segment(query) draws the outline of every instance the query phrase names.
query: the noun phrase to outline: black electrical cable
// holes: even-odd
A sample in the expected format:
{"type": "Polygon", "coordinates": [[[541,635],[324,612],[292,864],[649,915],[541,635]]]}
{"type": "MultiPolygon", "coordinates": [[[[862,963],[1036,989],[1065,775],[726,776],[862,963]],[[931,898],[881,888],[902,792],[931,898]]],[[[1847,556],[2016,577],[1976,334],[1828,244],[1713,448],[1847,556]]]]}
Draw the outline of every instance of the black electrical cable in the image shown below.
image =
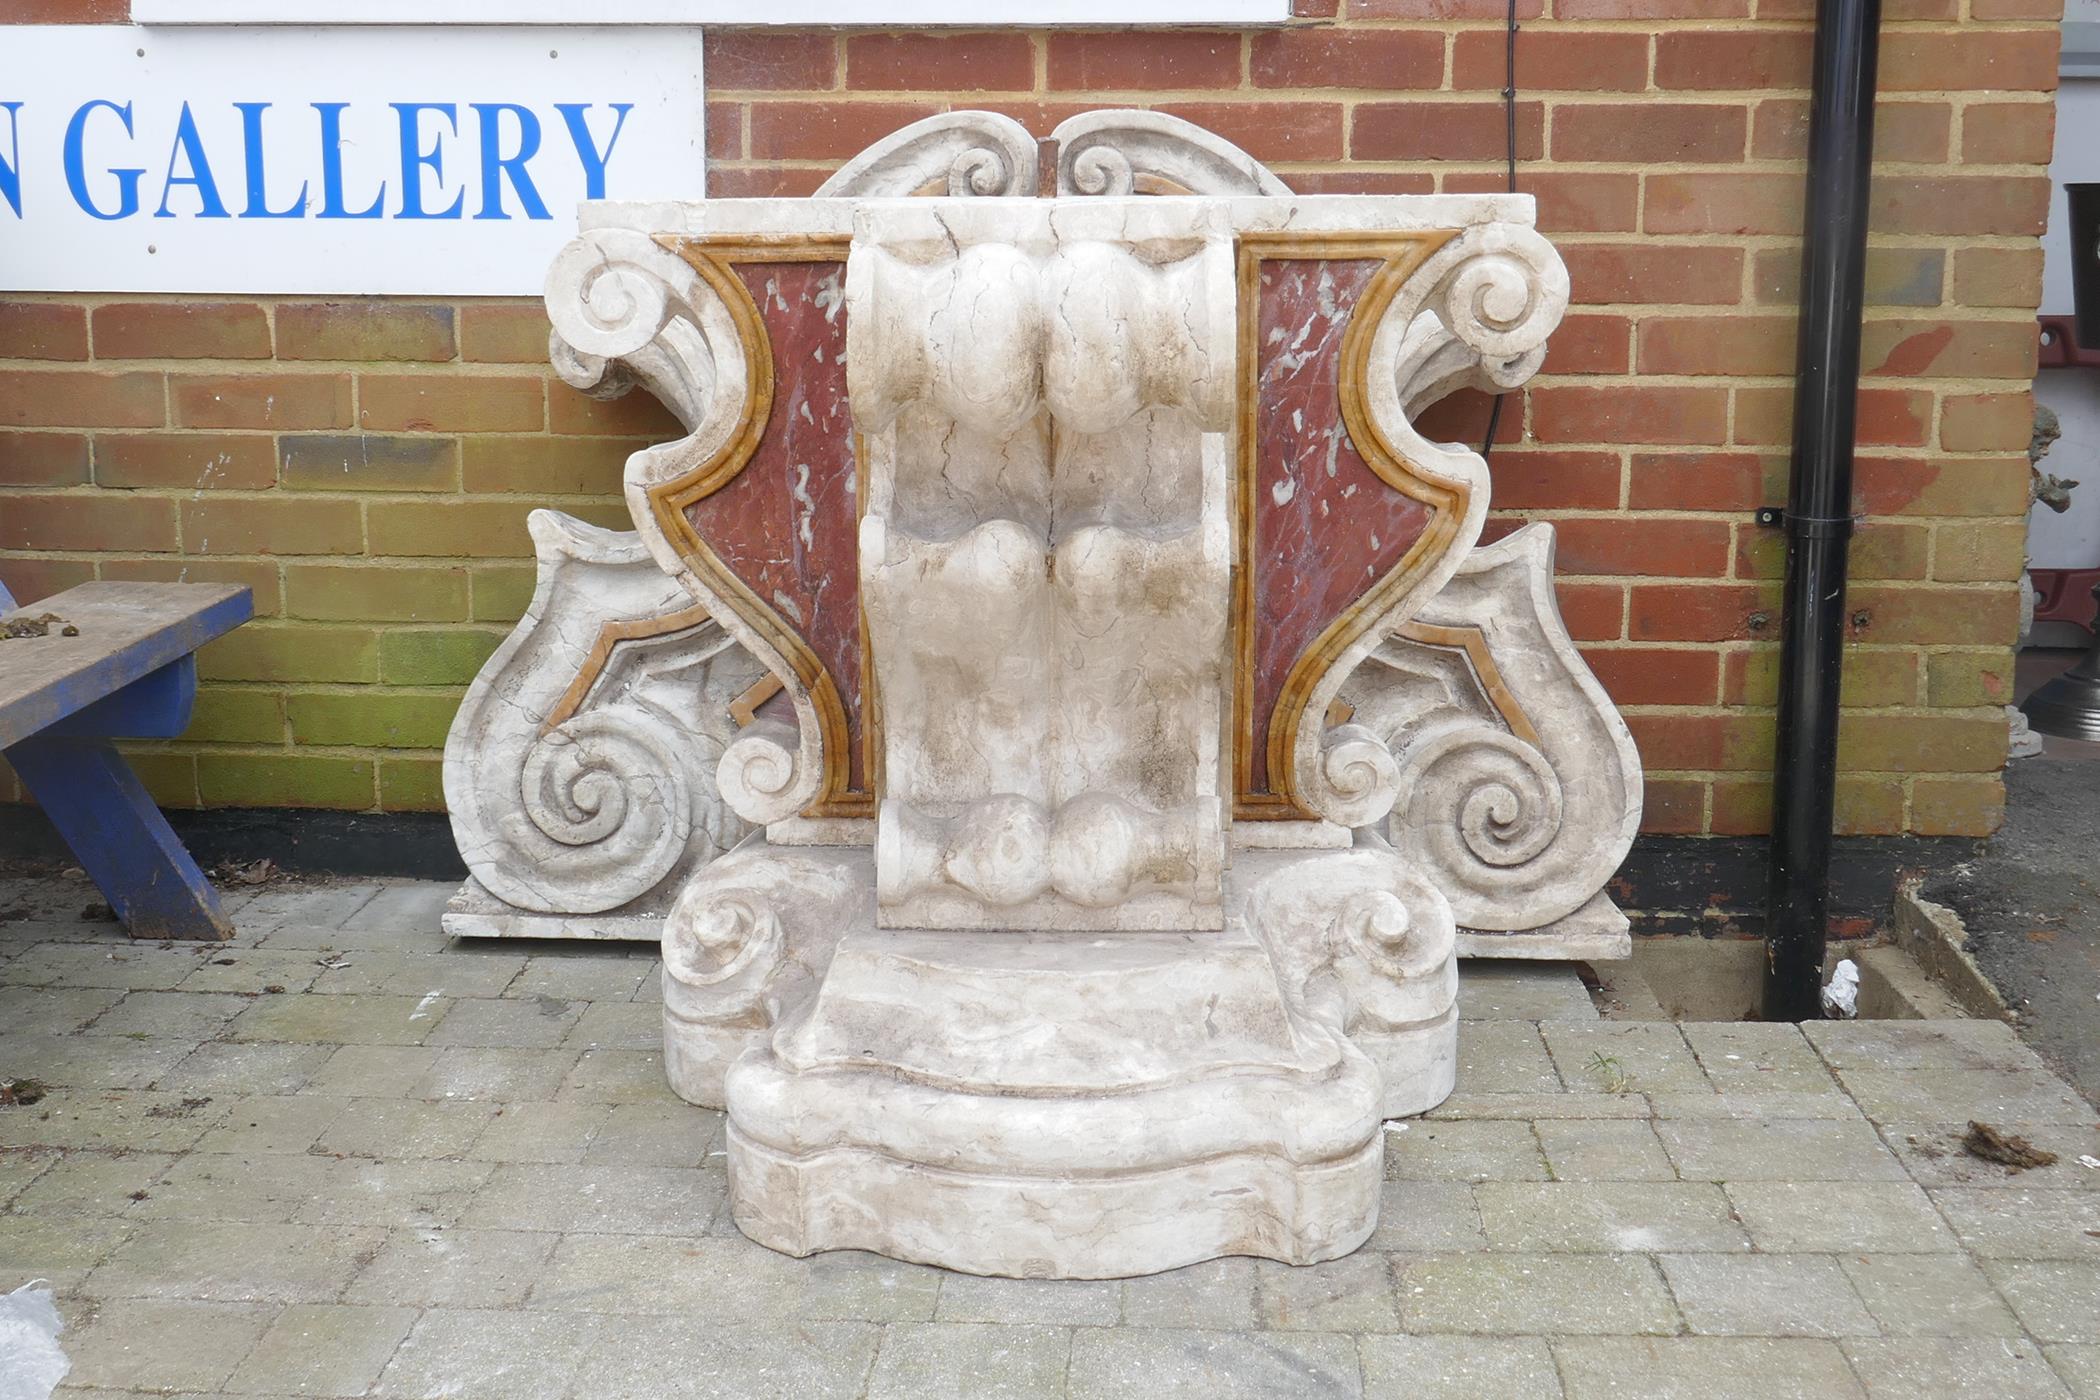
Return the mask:
{"type": "MultiPolygon", "coordinates": [[[[1517,0],[1508,0],[1505,49],[1505,85],[1502,91],[1505,107],[1506,149],[1506,185],[1508,192],[1515,193],[1517,189],[1516,42],[1518,28],[1517,15],[1517,0]]],[[[1499,394],[1493,397],[1482,452],[1483,459],[1490,454],[1495,442],[1505,397],[1499,394]]]]}

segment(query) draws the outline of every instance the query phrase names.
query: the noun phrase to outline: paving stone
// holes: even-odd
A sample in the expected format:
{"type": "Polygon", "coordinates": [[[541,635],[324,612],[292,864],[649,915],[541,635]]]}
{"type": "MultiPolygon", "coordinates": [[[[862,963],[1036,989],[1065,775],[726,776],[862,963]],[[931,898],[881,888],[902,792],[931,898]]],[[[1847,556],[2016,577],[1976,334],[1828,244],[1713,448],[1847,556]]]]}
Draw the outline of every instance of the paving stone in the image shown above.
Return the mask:
{"type": "Polygon", "coordinates": [[[49,1086],[85,1089],[136,1089],[150,1087],[199,1046],[196,1038],[156,1039],[145,1037],[94,1037],[78,1034],[7,1035],[0,1039],[0,1076],[33,1076],[49,1086]]]}
{"type": "Polygon", "coordinates": [[[1877,1334],[1876,1325],[1837,1261],[1825,1256],[1679,1254],[1660,1260],[1671,1289],[1693,1332],[1714,1335],[1839,1337],[1877,1334]]]}
{"type": "MultiPolygon", "coordinates": [[[[634,1325],[566,1315],[494,1310],[438,1309],[427,1312],[416,1322],[384,1370],[373,1394],[400,1400],[563,1400],[602,1329],[625,1339],[635,1339],[634,1325]]],[[[599,1388],[603,1373],[591,1370],[594,1395],[612,1395],[620,1392],[599,1388]]]]}
{"type": "Polygon", "coordinates": [[[347,1097],[396,1098],[414,1096],[422,1080],[436,1063],[440,1052],[429,1047],[349,1045],[334,1049],[306,1087],[307,1092],[347,1097]]]}
{"type": "Polygon", "coordinates": [[[482,1228],[572,1231],[683,1236],[698,1234],[711,1221],[727,1190],[722,1172],[698,1169],[597,1165],[499,1165],[460,1223],[482,1228]]]}
{"type": "Polygon", "coordinates": [[[261,996],[271,986],[280,987],[286,996],[306,992],[322,970],[311,953],[242,948],[225,950],[217,957],[202,960],[180,986],[181,991],[200,993],[236,993],[261,996]]]}
{"type": "Polygon", "coordinates": [[[1509,1180],[1544,1180],[1547,1176],[1545,1160],[1528,1121],[1448,1121],[1420,1120],[1404,1124],[1389,1124],[1385,1139],[1384,1172],[1386,1179],[1464,1181],[1509,1180]]]}
{"type": "Polygon", "coordinates": [[[2048,1071],[1923,1069],[1910,1071],[1840,1071],[1840,1082],[1868,1117],[1879,1124],[1933,1117],[1985,1121],[1997,1127],[2023,1131],[2027,1124],[2091,1124],[2094,1108],[2048,1071]]]}
{"type": "Polygon", "coordinates": [[[1442,1336],[1365,1336],[1359,1342],[1367,1396],[1407,1396],[1411,1400],[1555,1400],[1563,1394],[1551,1350],[1543,1339],[1442,1336]]]}
{"type": "Polygon", "coordinates": [[[71,1216],[0,1215],[0,1278],[10,1290],[21,1282],[40,1278],[49,1280],[58,1292],[70,1292],[99,1263],[129,1237],[136,1227],[120,1219],[71,1216]]]}
{"type": "Polygon", "coordinates": [[[612,1110],[609,1105],[591,1103],[527,1102],[499,1104],[466,1154],[473,1159],[501,1162],[540,1163],[580,1163],[593,1136],[612,1110]]]}
{"type": "Polygon", "coordinates": [[[319,1304],[292,1304],[279,1315],[225,1384],[228,1394],[275,1393],[324,1396],[363,1396],[407,1334],[418,1313],[413,1308],[319,1304]]]}
{"type": "Polygon", "coordinates": [[[1938,1400],[2061,1400],[2069,1394],[2038,1346],[2028,1341],[1998,1338],[1986,1339],[1905,1338],[1898,1340],[1856,1340],[1845,1343],[1845,1350],[1872,1400],[1904,1400],[1929,1395],[1938,1400]]]}
{"type": "Polygon", "coordinates": [[[1115,1281],[1016,1279],[947,1274],[944,1278],[934,1315],[938,1321],[1107,1326],[1116,1323],[1120,1309],[1120,1289],[1115,1281]]]}
{"type": "Polygon", "coordinates": [[[123,1150],[184,1151],[193,1146],[225,1117],[226,1105],[206,1098],[136,1091],[86,1091],[62,1089],[48,1093],[32,1114],[11,1111],[0,1114],[0,1148],[29,1146],[123,1150]]]}
{"type": "Polygon", "coordinates": [[[1538,1121],[1534,1126],[1553,1178],[1560,1181],[1674,1181],[1677,1174],[1649,1121],[1568,1119],[1538,1121]]]}
{"type": "Polygon", "coordinates": [[[322,1193],[299,1210],[294,1219],[310,1224],[430,1227],[455,1225],[473,1195],[495,1170],[492,1164],[449,1161],[411,1160],[381,1162],[355,1159],[333,1161],[322,1193]]]}
{"type": "Polygon", "coordinates": [[[2100,1249],[2089,1249],[2087,1258],[2076,1260],[1996,1260],[1984,1266],[1998,1291],[2033,1336],[2045,1342],[2100,1343],[2100,1249]]]}
{"type": "Polygon", "coordinates": [[[25,1148],[0,1148],[0,1206],[5,1206],[13,1200],[45,1171],[64,1158],[57,1149],[25,1148]]]}
{"type": "Polygon", "coordinates": [[[806,1260],[800,1316],[823,1320],[862,1320],[880,1322],[924,1322],[933,1318],[943,1271],[863,1252],[828,1251],[806,1260]]]}
{"type": "Polygon", "coordinates": [[[1171,1329],[1082,1327],[1073,1332],[1066,1393],[1073,1400],[1266,1400],[1287,1396],[1297,1400],[1352,1400],[1363,1395],[1361,1371],[1352,1338],[1320,1333],[1244,1333],[1171,1329]]]}
{"type": "Polygon", "coordinates": [[[1737,1181],[1794,1180],[1817,1181],[1906,1180],[1901,1165],[1866,1122],[1801,1120],[1765,1122],[1726,1120],[1674,1120],[1657,1122],[1656,1129],[1680,1176],[1688,1180],[1737,1181]]]}
{"type": "Polygon", "coordinates": [[[70,1034],[121,1000],[125,992],[116,988],[0,986],[0,1024],[8,1037],[70,1034]]]}
{"type": "Polygon", "coordinates": [[[1662,1338],[1573,1338],[1556,1340],[1553,1346],[1568,1400],[1844,1400],[1865,1395],[1837,1343],[1823,1340],[1686,1336],[1662,1338]]]}
{"type": "Polygon", "coordinates": [[[1839,1094],[1840,1090],[1829,1069],[1796,1025],[1749,1022],[1687,1022],[1680,1028],[1714,1088],[1723,1092],[1839,1094]]]}
{"type": "Polygon", "coordinates": [[[1929,1069],[2038,1071],[2046,1067],[2007,1024],[1992,1020],[1866,1020],[1805,1022],[1799,1029],[1829,1065],[1838,1071],[1879,1070],[1908,1072],[1929,1069]]]}
{"type": "Polygon", "coordinates": [[[455,1002],[448,1016],[428,1037],[429,1044],[494,1048],[549,1048],[560,1043],[583,1013],[585,1003],[538,996],[529,1000],[471,999],[455,1002]]]}
{"type": "Polygon", "coordinates": [[[134,1204],[133,1194],[148,1189],[176,1158],[171,1154],[144,1152],[106,1153],[75,1151],[53,1164],[17,1196],[12,1207],[17,1212],[38,1215],[122,1215],[134,1204]]]}
{"type": "Polygon", "coordinates": [[[1728,1194],[1757,1247],[1765,1251],[1921,1253],[1955,1250],[1958,1244],[1920,1188],[1909,1182],[1734,1182],[1727,1187],[1728,1194]]]}
{"type": "Polygon", "coordinates": [[[1915,1180],[1928,1187],[1967,1185],[2022,1188],[2100,1190],[2100,1169],[2084,1167],[2078,1160],[2081,1155],[2100,1159],[2100,1127],[2089,1125],[2024,1125],[2017,1131],[2036,1147],[2056,1154],[2059,1160],[2044,1168],[2016,1169],[1975,1157],[1960,1146],[1969,1125],[1965,1122],[1893,1123],[1882,1126],[1883,1137],[1915,1180]]]}
{"type": "Polygon", "coordinates": [[[305,1095],[247,1098],[222,1104],[221,1125],[203,1136],[195,1149],[205,1152],[304,1154],[349,1106],[350,1100],[305,1095]]]}
{"type": "Polygon", "coordinates": [[[1679,1331],[1680,1317],[1651,1259],[1637,1256],[1506,1254],[1393,1256],[1403,1321],[1410,1332],[1504,1335],[1543,1334],[1669,1334],[1679,1331]]]}
{"type": "Polygon", "coordinates": [[[1462,963],[1457,1007],[1463,1020],[1510,1019],[1525,1021],[1595,1021],[1599,1014],[1585,986],[1572,968],[1558,963],[1470,959],[1462,963]]]}
{"type": "Polygon", "coordinates": [[[661,1046],[664,1034],[662,1006],[657,1003],[592,1003],[569,1032],[563,1044],[580,1048],[608,1048],[648,1052],[661,1046]]]}
{"type": "Polygon", "coordinates": [[[72,1361],[69,1385],[166,1392],[184,1389],[214,1390],[228,1377],[253,1344],[262,1336],[277,1309],[269,1304],[217,1303],[183,1299],[104,1299],[85,1309],[66,1308],[61,1344],[72,1361]]]}
{"type": "Polygon", "coordinates": [[[1399,1317],[1386,1255],[1361,1251],[1340,1259],[1300,1268],[1268,1260],[1256,1261],[1255,1300],[1262,1327],[1277,1330],[1367,1333],[1399,1330],[1399,1317]]]}
{"type": "Polygon", "coordinates": [[[234,913],[235,925],[244,932],[269,934],[294,926],[317,930],[335,930],[378,895],[380,887],[374,884],[292,882],[257,888],[253,897],[234,913]]]}
{"type": "Polygon", "coordinates": [[[2100,1257],[2100,1196],[2090,1192],[1953,1187],[1931,1189],[1928,1194],[1954,1229],[1964,1247],[1982,1258],[2093,1260],[2100,1257]]]}
{"type": "Polygon", "coordinates": [[[1635,1093],[1612,1094],[1581,1092],[1550,1094],[1471,1094],[1459,1091],[1425,1115],[1426,1121],[1453,1120],[1489,1120],[1536,1121],[1554,1119],[1648,1119],[1652,1114],[1647,1100],[1635,1093]]]}
{"type": "Polygon", "coordinates": [[[1710,1086],[1677,1025],[1665,1022],[1596,1022],[1584,1023],[1547,1023],[1540,1027],[1562,1080],[1572,1089],[1617,1093],[1705,1092],[1710,1086]]]}
{"type": "Polygon", "coordinates": [[[494,1105],[462,1101],[421,1102],[413,1100],[349,1099],[315,1142],[314,1150],[335,1155],[390,1159],[459,1157],[465,1154],[495,1115],[494,1105]]]}
{"type": "Polygon", "coordinates": [[[745,1322],[787,1323],[799,1319],[813,1269],[809,1261],[776,1254],[741,1238],[729,1239],[571,1233],[560,1240],[528,1304],[536,1310],[605,1314],[691,1316],[719,1306],[725,1287],[734,1289],[736,1319],[745,1322]]]}
{"type": "Polygon", "coordinates": [[[524,958],[494,949],[442,954],[410,952],[359,946],[336,954],[326,960],[334,965],[320,967],[311,989],[322,994],[381,994],[423,996],[434,991],[452,998],[482,998],[499,996],[516,978],[527,962],[524,958]]]}
{"type": "Polygon", "coordinates": [[[559,1237],[551,1233],[422,1227],[392,1230],[383,1249],[357,1277],[344,1295],[346,1302],[417,1307],[519,1308],[542,1275],[559,1237]]]}
{"type": "Polygon", "coordinates": [[[660,1051],[595,1049],[584,1051],[560,1087],[557,1097],[563,1100],[608,1103],[643,1102],[680,1102],[668,1085],[660,1051]]]}
{"type": "Polygon", "coordinates": [[[585,1163],[606,1162],[662,1166],[698,1166],[706,1159],[709,1149],[717,1143],[724,1115],[678,1102],[669,1104],[647,1103],[613,1105],[585,1154],[585,1163]]]}
{"type": "Polygon", "coordinates": [[[326,1046],[257,1042],[214,1041],[199,1045],[155,1080],[153,1086],[165,1092],[224,1096],[252,1094],[269,1096],[294,1095],[307,1086],[335,1052],[326,1046]]]}
{"type": "Polygon", "coordinates": [[[511,998],[548,998],[561,1001],[624,1002],[633,999],[643,980],[655,969],[652,960],[611,956],[595,950],[582,954],[549,954],[532,957],[503,994],[511,998]]]}
{"type": "Polygon", "coordinates": [[[1038,1397],[1064,1397],[1071,1333],[1062,1327],[927,1323],[896,1325],[885,1329],[866,1391],[868,1400],[920,1400],[927,1396],[969,1396],[976,1400],[1034,1400],[1038,1397]]]}
{"type": "Polygon", "coordinates": [[[1477,1183],[1473,1188],[1489,1243],[1495,1247],[1552,1252],[1626,1253],[1747,1249],[1750,1243],[1719,1186],[1708,1182],[1494,1182],[1477,1183]]]}
{"type": "Polygon", "coordinates": [[[201,993],[166,991],[135,991],[127,993],[123,1000],[88,1025],[83,1034],[90,1036],[134,1036],[166,1038],[196,1042],[219,1034],[226,1022],[247,1009],[252,999],[229,993],[201,993]]]}
{"type": "Polygon", "coordinates": [[[1657,1120],[1837,1120],[1864,1121],[1864,1115],[1856,1105],[1840,1092],[1808,1092],[1735,1090],[1710,1092],[1651,1094],[1647,1097],[1657,1120]]]}
{"type": "Polygon", "coordinates": [[[442,1022],[452,1004],[443,997],[425,998],[355,995],[306,995],[262,997],[231,1024],[234,1039],[366,1045],[412,1045],[422,1043],[442,1022]]]}
{"type": "Polygon", "coordinates": [[[585,1355],[580,1371],[592,1393],[614,1396],[646,1396],[654,1400],[747,1400],[758,1396],[835,1397],[844,1400],[857,1396],[874,1360],[879,1331],[874,1325],[854,1322],[813,1322],[777,1327],[736,1324],[695,1327],[689,1319],[638,1319],[620,1324],[614,1335],[601,1335],[585,1355]]]}
{"type": "Polygon", "coordinates": [[[1486,1240],[1470,1186],[1463,1183],[1388,1180],[1382,1183],[1379,1220],[1367,1247],[1375,1250],[1420,1253],[1447,1252],[1486,1247],[1486,1240]]]}
{"type": "Polygon", "coordinates": [[[61,943],[33,945],[8,962],[0,981],[11,984],[77,988],[172,989],[195,970],[203,954],[193,949],[161,950],[155,946],[61,943]]]}
{"type": "Polygon", "coordinates": [[[320,1302],[334,1298],[384,1242],[383,1230],[295,1225],[146,1221],[94,1271],[82,1291],[102,1297],[186,1297],[222,1301],[320,1302]]]}
{"type": "Polygon", "coordinates": [[[1459,1027],[1457,1084],[1460,1091],[1471,1093],[1558,1093],[1563,1087],[1536,1024],[1512,1020],[1463,1021],[1459,1027]]]}
{"type": "MultiPolygon", "coordinates": [[[[1885,1333],[1892,1336],[2019,1336],[2020,1325],[1982,1271],[1971,1261],[1960,1255],[1924,1257],[1902,1253],[1845,1256],[1839,1260],[1860,1296],[1885,1333]]],[[[2094,1300],[2093,1315],[2100,1318],[2100,1299],[2094,1300]]]]}
{"type": "MultiPolygon", "coordinates": [[[[1255,1323],[1255,1261],[1244,1257],[1212,1260],[1163,1273],[1122,1281],[1122,1323],[1129,1326],[1179,1328],[1250,1329],[1255,1323]]],[[[1383,1285],[1389,1296],[1389,1280],[1383,1285]]]]}
{"type": "Polygon", "coordinates": [[[2077,1400],[2100,1400],[2100,1345],[2075,1344],[2046,1346],[2044,1352],[2062,1381],[2077,1400]]]}
{"type": "Polygon", "coordinates": [[[442,915],[456,888],[448,883],[416,881],[383,883],[340,924],[343,929],[361,933],[400,937],[435,938],[448,945],[451,941],[442,931],[442,915]]]}
{"type": "Polygon", "coordinates": [[[137,1219],[270,1223],[287,1223],[326,1186],[332,1159],[315,1156],[254,1153],[199,1154],[176,1160],[128,1214],[137,1219]]]}

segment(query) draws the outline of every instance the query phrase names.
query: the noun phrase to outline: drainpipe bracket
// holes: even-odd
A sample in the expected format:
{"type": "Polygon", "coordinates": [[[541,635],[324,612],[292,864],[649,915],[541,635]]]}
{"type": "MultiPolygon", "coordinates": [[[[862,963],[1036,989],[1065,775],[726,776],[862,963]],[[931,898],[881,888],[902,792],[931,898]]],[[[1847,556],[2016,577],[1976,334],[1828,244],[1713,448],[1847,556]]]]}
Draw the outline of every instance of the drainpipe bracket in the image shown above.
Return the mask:
{"type": "Polygon", "coordinates": [[[1818,517],[1793,514],[1779,507],[1757,508],[1752,519],[1760,528],[1785,529],[1792,536],[1805,539],[1849,539],[1854,532],[1859,516],[1818,517]]]}

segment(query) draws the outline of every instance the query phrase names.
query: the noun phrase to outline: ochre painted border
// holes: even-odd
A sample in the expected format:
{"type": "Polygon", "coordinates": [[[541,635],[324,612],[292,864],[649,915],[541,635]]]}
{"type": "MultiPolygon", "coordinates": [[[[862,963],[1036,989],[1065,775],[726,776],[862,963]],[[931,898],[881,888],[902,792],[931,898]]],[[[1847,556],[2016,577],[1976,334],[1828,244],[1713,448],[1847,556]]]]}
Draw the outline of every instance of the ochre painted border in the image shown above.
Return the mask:
{"type": "Polygon", "coordinates": [[[1284,230],[1240,235],[1236,255],[1239,373],[1234,611],[1236,681],[1234,742],[1235,818],[1246,820],[1313,820],[1297,793],[1292,751],[1296,732],[1314,690],[1339,658],[1447,552],[1466,512],[1468,488],[1430,476],[1401,454],[1378,427],[1365,402],[1369,355],[1381,321],[1403,284],[1458,231],[1357,233],[1284,230]],[[1338,374],[1339,411],[1352,445],[1371,470],[1390,487],[1431,507],[1431,522],[1398,563],[1325,627],[1293,661],[1268,720],[1267,751],[1270,793],[1252,792],[1256,542],[1253,538],[1258,469],[1260,280],[1262,263],[1274,260],[1357,260],[1374,257],[1384,260],[1359,299],[1344,330],[1338,374]]]}
{"type": "Polygon", "coordinates": [[[1434,624],[1412,619],[1393,629],[1392,635],[1427,646],[1463,651],[1483,692],[1516,737],[1537,747],[1543,747],[1542,739],[1502,675],[1491,653],[1484,630],[1478,626],[1434,624]]]}
{"type": "Polygon", "coordinates": [[[616,647],[622,642],[655,638],[696,627],[712,619],[706,604],[697,603],[685,609],[655,617],[606,622],[601,627],[583,663],[560,699],[541,725],[541,732],[546,733],[575,715],[609,662],[616,647]]]}
{"type": "MultiPolygon", "coordinates": [[[[716,239],[661,235],[657,241],[689,263],[727,307],[746,358],[748,384],[741,419],[721,449],[688,473],[647,488],[657,526],[712,591],[787,660],[810,698],[819,723],[823,768],[818,794],[803,815],[825,817],[866,817],[874,814],[874,792],[851,789],[848,720],[835,679],[802,637],[726,567],[690,524],[685,508],[727,485],[749,464],[770,419],[774,390],[772,350],[761,312],[733,265],[752,263],[846,262],[851,238],[836,236],[716,239]]],[[[879,711],[873,699],[873,673],[865,664],[866,628],[860,627],[864,655],[861,693],[863,772],[872,789],[880,752],[879,711]]]]}

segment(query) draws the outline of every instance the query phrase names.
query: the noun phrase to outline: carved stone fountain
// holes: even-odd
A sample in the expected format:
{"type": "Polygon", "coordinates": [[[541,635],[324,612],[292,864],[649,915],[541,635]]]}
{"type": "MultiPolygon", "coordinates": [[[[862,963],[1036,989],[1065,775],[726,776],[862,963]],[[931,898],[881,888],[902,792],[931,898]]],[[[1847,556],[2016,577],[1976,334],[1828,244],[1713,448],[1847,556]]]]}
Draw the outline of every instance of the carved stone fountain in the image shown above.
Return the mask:
{"type": "Polygon", "coordinates": [[[1533,373],[1567,302],[1566,273],[1522,197],[1298,197],[1236,147],[1160,114],[1098,111],[1057,129],[1056,197],[1038,198],[1037,141],[1006,118],[967,112],[924,121],[866,151],[810,199],[590,206],[548,279],[557,371],[594,394],[645,384],[677,412],[689,435],[629,460],[630,535],[536,513],[541,582],[530,612],[469,693],[446,752],[446,791],[472,878],[446,921],[455,933],[662,937],[666,1071],[681,1096],[726,1110],[734,1218],[752,1239],[795,1254],[856,1247],[975,1272],[1088,1278],[1150,1272],[1230,1253],[1312,1263],[1356,1249],[1376,1223],[1384,1119],[1428,1109],[1453,1086],[1457,955],[1611,957],[1625,950],[1626,922],[1600,893],[1638,823],[1639,770],[1627,730],[1573,649],[1554,606],[1549,525],[1476,549],[1490,494],[1486,463],[1466,447],[1425,441],[1411,417],[1458,385],[1513,388],[1533,373]]]}

